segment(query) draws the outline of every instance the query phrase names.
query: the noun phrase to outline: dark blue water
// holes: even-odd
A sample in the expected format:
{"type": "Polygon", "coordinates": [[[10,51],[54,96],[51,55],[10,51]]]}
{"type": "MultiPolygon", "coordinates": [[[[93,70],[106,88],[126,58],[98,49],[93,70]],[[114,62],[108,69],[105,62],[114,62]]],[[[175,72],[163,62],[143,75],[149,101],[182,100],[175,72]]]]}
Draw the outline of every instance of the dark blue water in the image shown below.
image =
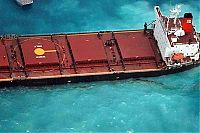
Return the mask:
{"type": "MultiPolygon", "coordinates": [[[[0,132],[199,132],[199,117],[200,67],[182,73],[152,78],[131,79],[111,82],[110,81],[85,83],[71,84],[40,87],[21,87],[5,88],[0,91],[0,132]]],[[[199,15],[200,5],[198,0],[188,1],[179,0],[163,1],[159,0],[149,1],[123,0],[104,0],[100,1],[88,0],[35,0],[32,6],[25,8],[18,7],[13,0],[0,0],[0,34],[12,33],[19,34],[30,34],[64,32],[76,32],[106,30],[131,29],[143,28],[144,21],[151,22],[154,18],[153,5],[160,5],[163,13],[167,14],[169,6],[178,3],[182,3],[182,14],[186,11],[192,11],[195,20],[194,23],[200,32],[199,15]]]]}

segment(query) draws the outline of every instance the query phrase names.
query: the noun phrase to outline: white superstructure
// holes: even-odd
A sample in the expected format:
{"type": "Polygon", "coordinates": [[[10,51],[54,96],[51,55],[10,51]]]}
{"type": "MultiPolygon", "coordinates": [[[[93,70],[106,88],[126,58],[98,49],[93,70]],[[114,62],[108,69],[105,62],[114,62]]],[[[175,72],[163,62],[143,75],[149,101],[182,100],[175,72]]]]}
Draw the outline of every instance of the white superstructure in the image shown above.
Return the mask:
{"type": "Polygon", "coordinates": [[[192,23],[192,18],[193,18],[191,13],[185,13],[184,18],[179,18],[179,13],[181,12],[180,7],[181,6],[176,6],[174,9],[170,10],[170,15],[169,17],[163,16],[161,11],[160,10],[159,6],[155,6],[155,11],[157,18],[154,24],[154,36],[157,41],[162,57],[162,58],[165,62],[167,66],[172,67],[181,66],[185,64],[189,64],[191,63],[199,60],[199,42],[197,38],[197,34],[194,29],[192,23]]]}

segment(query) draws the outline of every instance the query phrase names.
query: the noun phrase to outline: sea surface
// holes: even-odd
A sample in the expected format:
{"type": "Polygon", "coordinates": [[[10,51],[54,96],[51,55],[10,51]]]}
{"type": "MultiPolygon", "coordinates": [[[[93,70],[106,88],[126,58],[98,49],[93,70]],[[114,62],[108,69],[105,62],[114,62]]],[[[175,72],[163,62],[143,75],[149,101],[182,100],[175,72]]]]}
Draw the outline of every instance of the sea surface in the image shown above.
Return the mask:
{"type": "MultiPolygon", "coordinates": [[[[4,88],[0,90],[0,132],[4,133],[11,132],[106,132],[126,132],[130,133],[141,132],[199,132],[199,120],[200,66],[191,70],[184,72],[160,77],[132,79],[117,81],[110,81],[70,84],[49,86],[33,87],[20,87],[4,88]]],[[[181,16],[185,12],[192,12],[194,17],[194,23],[199,33],[200,31],[200,0],[172,0],[168,1],[164,0],[150,0],[146,1],[132,0],[34,0],[34,5],[23,8],[18,6],[14,0],[0,0],[0,34],[5,34],[9,33],[16,34],[33,34],[56,33],[84,32],[104,30],[142,29],[144,22],[151,23],[155,18],[153,9],[154,5],[159,5],[164,14],[169,14],[169,8],[176,4],[181,4],[182,8],[181,16]]]]}

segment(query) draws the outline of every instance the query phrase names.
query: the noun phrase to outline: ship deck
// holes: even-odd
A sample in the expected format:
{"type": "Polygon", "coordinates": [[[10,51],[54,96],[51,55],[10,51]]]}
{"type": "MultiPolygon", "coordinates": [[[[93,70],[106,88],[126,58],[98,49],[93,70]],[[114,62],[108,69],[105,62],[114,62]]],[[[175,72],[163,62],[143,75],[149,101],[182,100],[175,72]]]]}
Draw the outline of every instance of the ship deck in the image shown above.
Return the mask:
{"type": "Polygon", "coordinates": [[[96,75],[111,73],[124,72],[156,70],[160,69],[163,65],[160,53],[157,47],[156,43],[151,34],[149,34],[153,31],[149,30],[145,35],[143,30],[139,30],[135,31],[134,30],[130,31],[101,32],[90,33],[64,34],[42,35],[19,36],[9,35],[1,37],[0,46],[0,81],[4,81],[17,79],[21,80],[26,79],[34,79],[47,78],[73,76],[96,75]]]}
{"type": "MultiPolygon", "coordinates": [[[[194,27],[191,32],[187,33],[185,33],[187,34],[183,36],[179,36],[177,42],[175,43],[172,42],[172,37],[176,35],[172,34],[169,34],[168,36],[168,40],[169,40],[171,45],[174,44],[172,45],[177,44],[179,45],[184,44],[197,44],[197,41],[194,36],[195,31],[194,27]]],[[[168,18],[166,16],[162,16],[163,21],[164,19],[164,25],[166,29],[168,26],[168,29],[175,29],[175,27],[176,27],[174,23],[174,19],[173,18],[169,18],[169,24],[168,22],[168,18]]],[[[181,27],[181,23],[183,20],[183,18],[178,18],[176,22],[177,22],[176,24],[181,27]]],[[[197,33],[196,34],[197,36],[197,33]]]]}

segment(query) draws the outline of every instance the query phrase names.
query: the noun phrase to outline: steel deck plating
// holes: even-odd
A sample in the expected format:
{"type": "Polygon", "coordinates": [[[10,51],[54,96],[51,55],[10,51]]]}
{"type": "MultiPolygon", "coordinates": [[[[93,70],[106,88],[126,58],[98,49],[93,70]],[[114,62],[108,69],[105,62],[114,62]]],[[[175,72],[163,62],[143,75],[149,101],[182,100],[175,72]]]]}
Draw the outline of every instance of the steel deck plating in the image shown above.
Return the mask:
{"type": "Polygon", "coordinates": [[[0,62],[2,62],[0,65],[0,81],[7,80],[23,80],[33,78],[42,78],[63,76],[88,75],[98,75],[102,73],[130,71],[143,71],[157,69],[161,69],[162,62],[158,48],[150,30],[146,34],[142,29],[137,31],[127,31],[105,32],[92,33],[76,34],[65,34],[49,35],[17,36],[5,36],[1,38],[0,47],[0,62]]]}

